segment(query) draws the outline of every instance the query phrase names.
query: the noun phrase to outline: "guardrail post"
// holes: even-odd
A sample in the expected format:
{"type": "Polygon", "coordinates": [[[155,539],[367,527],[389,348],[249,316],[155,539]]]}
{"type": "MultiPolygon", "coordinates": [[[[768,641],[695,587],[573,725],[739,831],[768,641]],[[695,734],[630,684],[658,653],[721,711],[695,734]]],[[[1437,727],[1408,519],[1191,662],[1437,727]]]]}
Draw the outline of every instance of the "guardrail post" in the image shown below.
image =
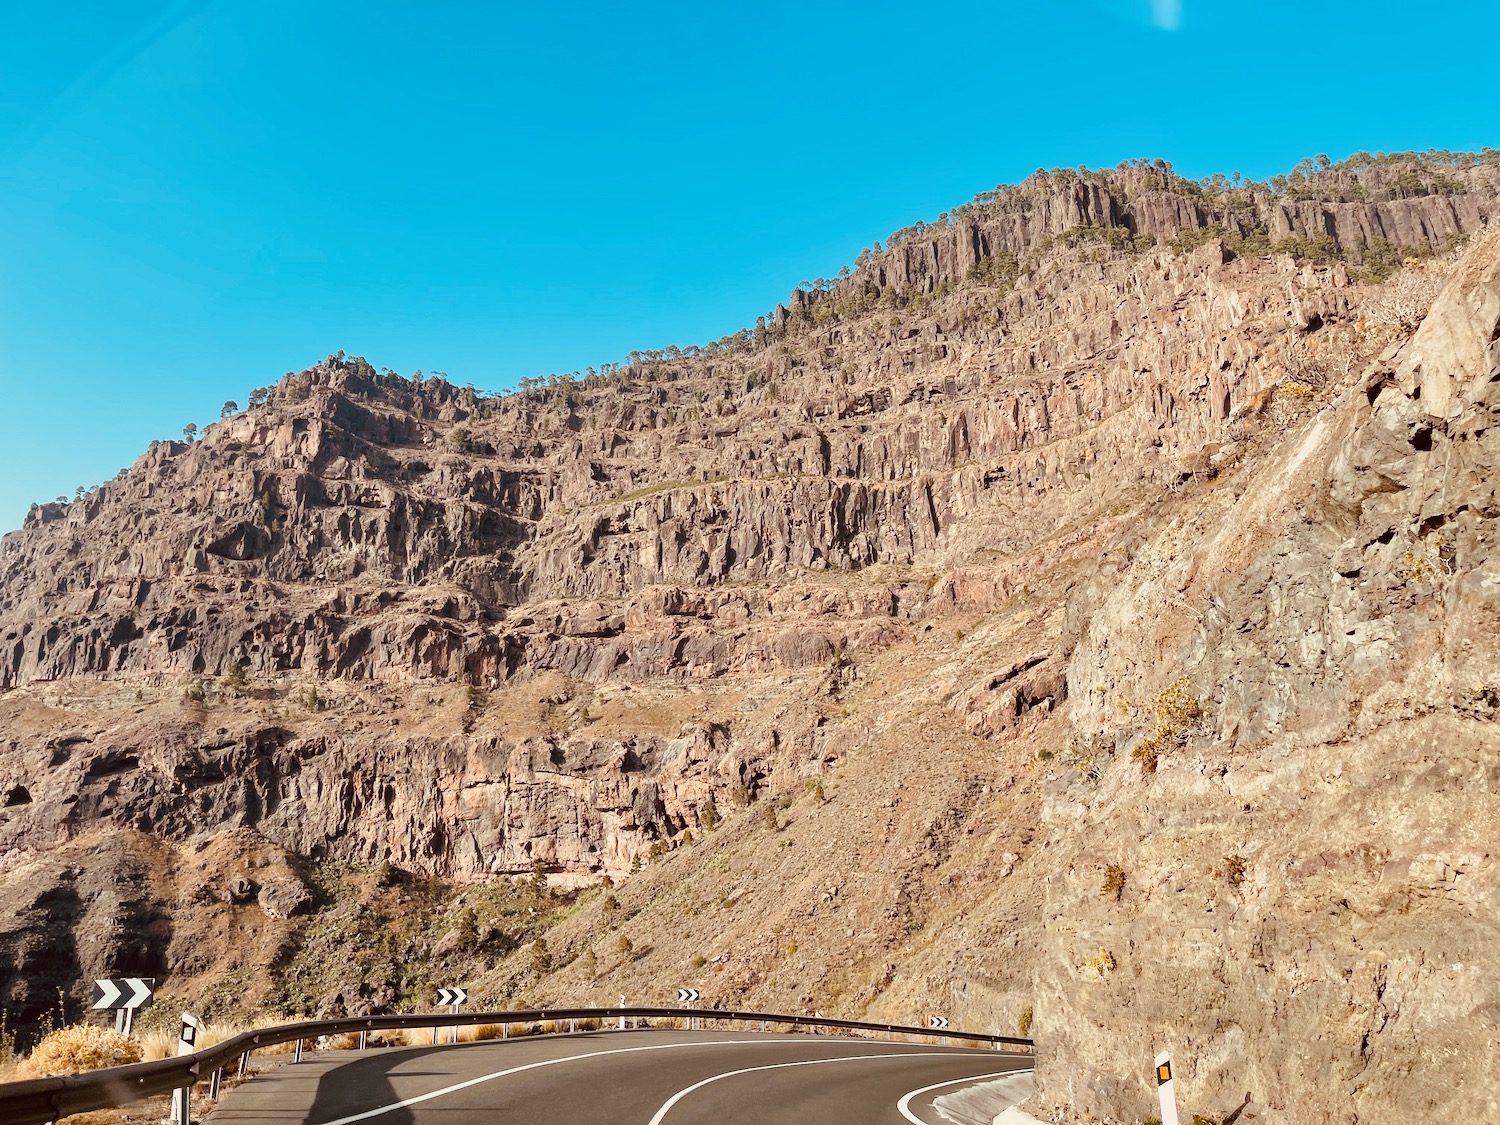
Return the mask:
{"type": "Polygon", "coordinates": [[[237,1070],[238,1076],[243,1079],[249,1076],[251,1072],[249,1066],[251,1052],[247,1050],[241,1053],[237,1070]]]}
{"type": "Polygon", "coordinates": [[[366,1050],[368,1045],[368,1029],[360,1030],[358,1050],[362,1052],[366,1050]]]}
{"type": "Polygon", "coordinates": [[[303,1058],[305,1039],[299,1038],[295,1041],[294,1058],[293,1063],[300,1063],[303,1058]]]}
{"type": "Polygon", "coordinates": [[[508,1039],[508,1032],[509,1022],[501,1022],[501,1036],[502,1040],[508,1039]]]}
{"type": "Polygon", "coordinates": [[[576,1018],[569,1018],[569,1034],[575,1034],[577,1029],[576,1026],[576,1018]]]}
{"type": "Polygon", "coordinates": [[[219,1067],[214,1070],[210,1077],[209,1098],[216,1102],[220,1096],[223,1072],[223,1068],[219,1067]]]}

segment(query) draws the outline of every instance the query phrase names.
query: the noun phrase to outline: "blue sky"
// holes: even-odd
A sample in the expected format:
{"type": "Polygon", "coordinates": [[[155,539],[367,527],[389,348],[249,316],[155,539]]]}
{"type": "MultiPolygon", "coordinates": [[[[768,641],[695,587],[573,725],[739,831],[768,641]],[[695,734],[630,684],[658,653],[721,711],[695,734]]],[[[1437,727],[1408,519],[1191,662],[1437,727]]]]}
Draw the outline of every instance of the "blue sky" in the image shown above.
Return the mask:
{"type": "Polygon", "coordinates": [[[524,376],[622,359],[630,349],[703,342],[751,323],[802,279],[831,275],[873,241],[1041,167],[1115,164],[1128,157],[1164,157],[1190,177],[1237,170],[1260,179],[1320,153],[1500,145],[1500,87],[1472,51],[1493,41],[1497,3],[1408,4],[1263,0],[1035,0],[911,3],[411,3],[259,0],[0,3],[0,531],[18,525],[28,505],[109,478],[153,440],[217,418],[220,405],[341,348],[408,374],[417,367],[495,390],[524,376]]]}

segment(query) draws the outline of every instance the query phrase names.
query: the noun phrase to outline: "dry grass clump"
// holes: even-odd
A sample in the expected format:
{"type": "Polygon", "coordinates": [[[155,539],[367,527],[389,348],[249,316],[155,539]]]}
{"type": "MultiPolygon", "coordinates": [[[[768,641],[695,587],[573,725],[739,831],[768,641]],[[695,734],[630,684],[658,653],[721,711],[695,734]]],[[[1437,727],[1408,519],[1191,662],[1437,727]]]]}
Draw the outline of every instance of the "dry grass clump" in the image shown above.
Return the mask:
{"type": "MultiPolygon", "coordinates": [[[[459,1025],[457,1029],[457,1042],[468,1043],[515,1037],[530,1033],[530,1025],[514,1024],[508,1026],[496,1023],[459,1025]]],[[[431,1046],[433,1041],[433,1028],[407,1028],[397,1033],[400,1037],[399,1042],[407,1046],[431,1046]]],[[[450,1044],[453,1034],[453,1025],[444,1025],[438,1028],[438,1045],[450,1044]]]]}
{"type": "Polygon", "coordinates": [[[179,1031],[171,1027],[163,1026],[146,1030],[137,1030],[134,1037],[140,1046],[142,1059],[148,1061],[175,1056],[179,1031]]]}
{"type": "MultiPolygon", "coordinates": [[[[177,1025],[166,1025],[137,1033],[134,1038],[140,1045],[143,1060],[148,1061],[176,1056],[180,1030],[177,1025]]],[[[220,1022],[209,1022],[201,1026],[195,1041],[195,1050],[204,1050],[246,1030],[244,1025],[220,1022]]],[[[257,1029],[288,1022],[285,1018],[267,1017],[257,1020],[252,1026],[257,1029]]],[[[293,1049],[293,1044],[257,1049],[260,1053],[284,1053],[293,1049]]]]}
{"type": "MultiPolygon", "coordinates": [[[[230,1028],[223,1025],[210,1024],[201,1031],[197,1042],[203,1046],[209,1046],[245,1029],[240,1027],[230,1028]]],[[[251,1024],[249,1030],[259,1030],[283,1025],[295,1021],[290,1017],[278,1014],[269,1014],[255,1019],[251,1024]]],[[[295,1040],[269,1046],[256,1048],[256,1053],[262,1055],[289,1054],[295,1052],[296,1045],[295,1040]]]]}
{"type": "Polygon", "coordinates": [[[135,1040],[115,1030],[97,1025],[79,1024],[61,1028],[42,1039],[17,1069],[22,1078],[72,1074],[142,1061],[142,1045],[135,1040]]]}

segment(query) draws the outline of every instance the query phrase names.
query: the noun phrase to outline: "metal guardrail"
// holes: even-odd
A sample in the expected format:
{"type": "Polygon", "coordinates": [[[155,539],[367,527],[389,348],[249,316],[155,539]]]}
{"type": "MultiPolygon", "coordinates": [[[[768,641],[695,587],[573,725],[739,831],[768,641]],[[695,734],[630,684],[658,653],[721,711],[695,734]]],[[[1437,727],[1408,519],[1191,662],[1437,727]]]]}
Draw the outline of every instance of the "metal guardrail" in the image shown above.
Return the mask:
{"type": "Polygon", "coordinates": [[[392,1015],[308,1021],[244,1032],[191,1055],[127,1065],[78,1074],[0,1084],[0,1120],[10,1125],[41,1125],[75,1114],[110,1108],[192,1086],[224,1069],[229,1063],[260,1048],[321,1037],[363,1032],[492,1024],[507,1025],[569,1020],[693,1018],[930,1036],[990,1044],[998,1048],[1032,1048],[1032,1039],[812,1016],[670,1007],[622,1007],[614,1008],[568,1008],[457,1014],[392,1015]]]}

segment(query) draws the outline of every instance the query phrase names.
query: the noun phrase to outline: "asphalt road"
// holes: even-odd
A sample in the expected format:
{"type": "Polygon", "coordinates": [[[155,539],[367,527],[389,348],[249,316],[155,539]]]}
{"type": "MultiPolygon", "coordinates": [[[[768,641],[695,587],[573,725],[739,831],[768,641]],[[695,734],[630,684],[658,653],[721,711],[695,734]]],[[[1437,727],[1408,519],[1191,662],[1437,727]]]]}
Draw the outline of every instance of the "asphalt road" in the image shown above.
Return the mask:
{"type": "Polygon", "coordinates": [[[951,1125],[933,1112],[932,1100],[985,1078],[1030,1068],[1031,1058],[984,1050],[826,1036],[685,1031],[630,1030],[594,1032],[430,1048],[376,1049],[360,1055],[340,1051],[281,1066],[229,1091],[206,1121],[211,1125],[584,1125],[951,1125]]]}

